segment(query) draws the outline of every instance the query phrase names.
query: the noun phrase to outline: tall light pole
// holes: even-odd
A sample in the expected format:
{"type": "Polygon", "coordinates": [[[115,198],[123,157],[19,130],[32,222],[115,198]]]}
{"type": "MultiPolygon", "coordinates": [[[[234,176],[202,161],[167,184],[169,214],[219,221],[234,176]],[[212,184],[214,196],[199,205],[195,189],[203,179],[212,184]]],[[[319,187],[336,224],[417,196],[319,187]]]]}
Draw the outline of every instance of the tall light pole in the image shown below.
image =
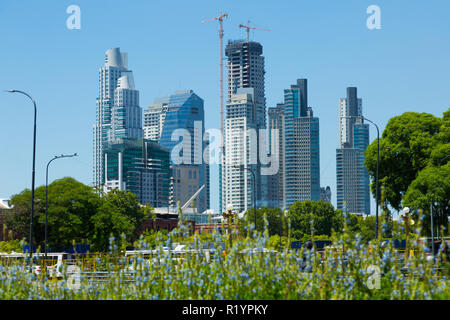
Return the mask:
{"type": "MultiPolygon", "coordinates": [[[[405,267],[407,264],[407,262],[409,254],[409,248],[408,244],[409,236],[410,213],[410,209],[409,207],[405,207],[403,210],[404,214],[402,217],[403,221],[404,219],[405,227],[405,234],[406,232],[405,239],[405,252],[404,256],[405,262],[405,267]]],[[[411,225],[414,225],[414,220],[411,219],[411,225]]]]}
{"type": "Polygon", "coordinates": [[[379,191],[379,177],[378,179],[379,171],[379,128],[376,123],[362,116],[345,116],[341,118],[358,118],[367,121],[375,126],[377,130],[377,152],[376,173],[376,230],[375,235],[376,239],[378,239],[378,235],[379,225],[378,217],[379,191]]]}
{"type": "Polygon", "coordinates": [[[435,254],[434,241],[434,236],[433,215],[433,208],[431,203],[430,205],[430,211],[431,227],[431,232],[432,248],[432,253],[433,259],[435,254]]]}
{"type": "MultiPolygon", "coordinates": [[[[253,170],[253,169],[247,167],[243,167],[243,169],[247,170],[251,172],[253,177],[253,202],[254,214],[255,230],[256,228],[256,223],[257,225],[256,216],[256,176],[254,171],[253,170]]],[[[241,168],[240,166],[233,166],[236,168],[241,168]]]]}
{"type": "Polygon", "coordinates": [[[32,175],[31,203],[30,224],[29,240],[30,246],[30,264],[31,266],[32,258],[32,247],[33,227],[34,205],[35,183],[35,171],[36,149],[36,130],[37,110],[36,103],[34,99],[28,94],[25,92],[18,90],[7,90],[7,92],[12,93],[18,93],[22,94],[26,96],[32,101],[34,108],[34,123],[33,146],[33,152],[32,175]]]}
{"type": "MultiPolygon", "coordinates": [[[[433,218],[432,203],[430,206],[431,224],[431,234],[433,246],[432,245],[433,254],[434,256],[434,233],[433,218]]],[[[439,165],[441,167],[444,162],[444,161],[450,158],[450,155],[448,155],[446,156],[440,160],[439,165]]],[[[438,217],[437,222],[437,239],[439,239],[439,228],[440,222],[438,217]]],[[[443,214],[442,207],[441,209],[441,214],[443,214]]],[[[438,213],[439,215],[439,210],[438,213]]]]}
{"type": "Polygon", "coordinates": [[[44,244],[45,252],[45,259],[47,259],[47,226],[48,206],[48,171],[50,163],[54,161],[55,160],[62,158],[75,157],[79,155],[76,153],[72,154],[74,155],[64,155],[56,156],[50,160],[47,164],[46,171],[46,190],[45,209],[45,240],[44,244]]]}

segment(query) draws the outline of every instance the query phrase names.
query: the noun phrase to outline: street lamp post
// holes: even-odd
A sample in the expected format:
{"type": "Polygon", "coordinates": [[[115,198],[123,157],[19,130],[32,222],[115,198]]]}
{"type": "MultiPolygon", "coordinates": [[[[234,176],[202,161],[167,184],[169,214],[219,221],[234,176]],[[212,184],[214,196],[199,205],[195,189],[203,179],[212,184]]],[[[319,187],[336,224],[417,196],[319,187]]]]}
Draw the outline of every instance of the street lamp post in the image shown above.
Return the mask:
{"type": "Polygon", "coordinates": [[[48,206],[48,171],[50,163],[54,161],[55,160],[62,158],[75,157],[79,155],[76,153],[72,154],[74,155],[64,155],[56,156],[50,160],[47,164],[46,169],[46,190],[45,209],[45,239],[44,243],[45,253],[45,259],[47,259],[47,226],[48,206]]]}
{"type": "MultiPolygon", "coordinates": [[[[246,167],[244,167],[242,168],[251,172],[253,177],[253,202],[254,214],[255,230],[256,228],[256,223],[257,225],[256,216],[256,176],[254,171],[253,170],[253,169],[246,167]]],[[[240,168],[240,166],[233,166],[236,168],[240,168]]]]}
{"type": "Polygon", "coordinates": [[[12,93],[19,93],[24,95],[28,97],[32,101],[34,108],[34,121],[33,144],[33,153],[32,174],[31,205],[30,222],[29,243],[30,243],[29,247],[30,253],[30,265],[32,261],[32,248],[33,226],[34,207],[35,185],[35,171],[36,149],[36,130],[37,110],[36,103],[34,99],[30,95],[25,92],[18,90],[7,90],[7,92],[12,93]]]}
{"type": "Polygon", "coordinates": [[[404,215],[403,217],[405,225],[405,265],[406,265],[408,257],[408,245],[409,227],[409,215],[410,209],[407,207],[406,207],[402,210],[404,211],[404,215]]]}
{"type": "Polygon", "coordinates": [[[433,208],[431,203],[430,206],[430,211],[431,227],[431,232],[432,248],[432,255],[434,258],[435,253],[434,242],[434,235],[433,218],[433,208]]]}
{"type": "Polygon", "coordinates": [[[403,210],[404,214],[402,217],[404,221],[405,225],[405,234],[406,232],[405,239],[405,267],[407,264],[407,262],[409,254],[409,248],[408,244],[409,234],[409,224],[414,225],[414,221],[412,218],[410,223],[410,209],[409,207],[405,207],[403,210]]]}
{"type": "Polygon", "coordinates": [[[376,230],[375,234],[377,240],[378,239],[378,235],[379,225],[378,216],[379,192],[379,180],[378,176],[379,172],[379,128],[376,123],[362,116],[345,116],[341,118],[358,118],[364,120],[365,120],[371,123],[376,127],[377,131],[377,152],[376,173],[376,230]]]}

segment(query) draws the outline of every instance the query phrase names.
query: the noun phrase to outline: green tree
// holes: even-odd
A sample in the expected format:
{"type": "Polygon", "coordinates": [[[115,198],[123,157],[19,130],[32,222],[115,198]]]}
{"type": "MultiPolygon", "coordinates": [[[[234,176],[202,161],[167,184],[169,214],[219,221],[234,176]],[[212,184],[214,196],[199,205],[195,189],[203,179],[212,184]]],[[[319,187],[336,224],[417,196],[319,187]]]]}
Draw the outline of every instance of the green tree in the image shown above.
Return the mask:
{"type": "Polygon", "coordinates": [[[288,247],[288,238],[283,236],[281,238],[279,235],[275,234],[269,238],[268,244],[268,248],[279,251],[281,251],[287,247],[288,247]]]}
{"type": "MultiPolygon", "coordinates": [[[[431,163],[431,157],[433,150],[448,142],[445,141],[445,114],[443,119],[434,116],[430,114],[422,113],[407,112],[401,115],[390,119],[380,139],[380,154],[379,177],[380,183],[384,186],[386,200],[393,209],[400,210],[402,207],[402,198],[405,193],[412,182],[417,176],[419,172],[431,163]]],[[[377,140],[375,139],[367,149],[365,153],[365,164],[373,180],[371,187],[373,193],[375,196],[377,149],[377,140]]]]}
{"type": "Polygon", "coordinates": [[[145,243],[152,249],[155,249],[158,242],[158,240],[163,242],[167,241],[168,237],[168,231],[164,229],[160,230],[145,230],[143,234],[145,243]]]}
{"type": "Polygon", "coordinates": [[[312,232],[311,226],[313,226],[313,231],[314,235],[322,235],[331,236],[333,230],[341,232],[344,223],[342,212],[339,210],[335,210],[333,206],[329,202],[319,201],[305,201],[293,203],[288,212],[288,217],[290,220],[293,237],[299,239],[310,236],[312,232]]]}
{"type": "Polygon", "coordinates": [[[404,205],[414,209],[422,209],[425,216],[422,222],[422,232],[427,235],[431,235],[430,224],[430,206],[432,206],[435,226],[442,226],[448,231],[448,217],[450,210],[450,162],[445,165],[440,167],[430,166],[420,172],[417,178],[410,185],[404,197],[404,205]]]}
{"type": "MultiPolygon", "coordinates": [[[[261,232],[263,232],[265,228],[264,217],[265,216],[267,220],[269,236],[275,235],[279,235],[282,233],[283,229],[282,225],[283,221],[282,214],[283,216],[283,211],[279,208],[273,208],[263,207],[256,210],[256,229],[261,232]]],[[[251,208],[244,214],[243,218],[238,221],[239,230],[241,235],[246,235],[245,228],[243,228],[249,224],[255,224],[255,216],[253,208],[251,208]]]]}
{"type": "MultiPolygon", "coordinates": [[[[102,201],[98,194],[94,192],[92,188],[81,183],[72,178],[67,177],[62,179],[56,180],[48,186],[48,246],[58,247],[62,245],[70,245],[74,241],[78,243],[85,242],[91,230],[91,225],[89,219],[91,215],[95,214],[102,201]]],[[[27,189],[16,195],[12,196],[11,201],[13,209],[8,212],[6,218],[8,227],[14,231],[20,238],[24,237],[28,238],[31,206],[31,191],[27,189]]],[[[40,244],[44,243],[45,209],[45,185],[35,189],[35,197],[36,201],[33,231],[35,243],[40,244]]]]}
{"type": "Polygon", "coordinates": [[[91,239],[95,249],[100,251],[107,250],[109,243],[110,236],[112,235],[117,239],[124,234],[127,240],[131,241],[135,240],[136,232],[146,217],[147,210],[140,206],[136,195],[132,193],[117,189],[113,189],[102,198],[103,202],[95,214],[90,219],[92,227],[91,239]]]}
{"type": "MultiPolygon", "coordinates": [[[[88,243],[93,244],[96,250],[107,250],[111,233],[118,239],[124,233],[127,241],[132,241],[135,237],[136,232],[140,227],[144,219],[152,214],[152,209],[141,207],[135,195],[124,191],[114,190],[102,197],[91,187],[85,185],[72,178],[64,178],[55,181],[48,186],[48,247],[59,248],[63,245],[70,245],[74,243],[88,243]]],[[[9,228],[13,230],[19,238],[28,237],[29,232],[31,191],[27,189],[11,198],[11,204],[15,207],[6,214],[6,222],[9,228]]],[[[45,206],[45,185],[35,189],[35,196],[36,202],[33,229],[35,244],[43,244],[44,240],[45,206]]]]}
{"type": "Polygon", "coordinates": [[[16,239],[17,240],[4,241],[0,241],[0,252],[5,253],[17,252],[22,252],[22,246],[21,241],[16,239]]]}
{"type": "Polygon", "coordinates": [[[375,216],[371,215],[372,216],[360,217],[359,216],[361,228],[360,226],[360,232],[362,239],[362,241],[367,243],[371,240],[375,239],[376,218],[375,216]]]}
{"type": "Polygon", "coordinates": [[[362,242],[367,243],[371,240],[375,239],[376,216],[362,216],[354,214],[348,214],[346,219],[347,225],[347,231],[351,237],[356,237],[358,234],[361,238],[362,242]]]}

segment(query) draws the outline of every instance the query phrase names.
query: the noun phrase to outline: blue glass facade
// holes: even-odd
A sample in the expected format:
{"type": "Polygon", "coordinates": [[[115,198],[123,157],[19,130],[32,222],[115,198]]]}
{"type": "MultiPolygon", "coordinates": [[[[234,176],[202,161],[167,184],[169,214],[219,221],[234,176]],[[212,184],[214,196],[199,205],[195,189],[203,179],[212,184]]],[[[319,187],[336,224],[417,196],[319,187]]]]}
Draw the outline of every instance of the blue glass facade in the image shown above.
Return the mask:
{"type": "Polygon", "coordinates": [[[358,191],[360,193],[357,198],[361,199],[362,212],[370,215],[370,180],[367,168],[364,164],[365,159],[364,154],[369,144],[369,124],[357,123],[354,126],[354,147],[359,149],[358,170],[358,176],[360,187],[358,191]]]}
{"type": "Polygon", "coordinates": [[[131,192],[137,195],[141,204],[148,204],[153,207],[165,207],[168,205],[170,185],[170,176],[169,153],[167,149],[160,146],[159,144],[143,139],[125,138],[127,139],[118,139],[113,142],[105,144],[104,154],[105,164],[105,181],[117,181],[119,189],[125,187],[126,191],[131,192]]]}
{"type": "Polygon", "coordinates": [[[319,139],[319,119],[312,116],[312,109],[306,105],[307,101],[307,79],[298,79],[296,85],[292,85],[291,88],[284,91],[284,128],[285,150],[284,156],[285,168],[284,176],[285,182],[285,202],[288,207],[298,201],[312,200],[316,201],[320,200],[320,162],[319,139]]]}
{"type": "MultiPolygon", "coordinates": [[[[183,198],[190,197],[195,193],[195,189],[205,185],[205,189],[199,194],[197,203],[199,212],[207,210],[209,206],[209,184],[207,180],[209,176],[209,166],[204,162],[203,153],[208,143],[204,139],[205,132],[204,119],[204,101],[192,91],[187,91],[177,92],[169,97],[168,108],[165,117],[160,140],[160,144],[170,150],[172,171],[184,168],[186,172],[190,172],[195,168],[198,173],[197,184],[193,182],[189,182],[191,187],[191,192],[183,198]]],[[[189,191],[187,181],[183,181],[183,179],[173,178],[175,191],[176,190],[175,194],[182,194],[189,191]]],[[[182,201],[181,206],[185,202],[179,196],[175,196],[173,202],[182,201]]]]}

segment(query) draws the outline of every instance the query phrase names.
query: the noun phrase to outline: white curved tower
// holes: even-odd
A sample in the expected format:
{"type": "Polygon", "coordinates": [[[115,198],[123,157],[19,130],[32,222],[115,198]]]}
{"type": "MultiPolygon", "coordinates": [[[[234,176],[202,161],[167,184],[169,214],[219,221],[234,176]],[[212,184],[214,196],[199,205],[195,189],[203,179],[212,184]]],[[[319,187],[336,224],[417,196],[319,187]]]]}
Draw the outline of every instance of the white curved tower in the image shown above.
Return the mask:
{"type": "Polygon", "coordinates": [[[99,80],[97,104],[96,122],[93,129],[94,141],[94,166],[93,170],[94,186],[98,186],[104,182],[103,145],[115,136],[113,132],[113,127],[118,127],[117,122],[117,113],[115,108],[131,105],[133,110],[131,118],[133,123],[132,127],[136,127],[135,135],[139,137],[138,129],[135,122],[139,121],[139,126],[141,127],[140,122],[141,116],[137,110],[139,107],[139,92],[134,89],[134,82],[132,72],[128,70],[128,54],[120,51],[120,48],[113,48],[106,51],[104,66],[99,69],[99,80]]]}

